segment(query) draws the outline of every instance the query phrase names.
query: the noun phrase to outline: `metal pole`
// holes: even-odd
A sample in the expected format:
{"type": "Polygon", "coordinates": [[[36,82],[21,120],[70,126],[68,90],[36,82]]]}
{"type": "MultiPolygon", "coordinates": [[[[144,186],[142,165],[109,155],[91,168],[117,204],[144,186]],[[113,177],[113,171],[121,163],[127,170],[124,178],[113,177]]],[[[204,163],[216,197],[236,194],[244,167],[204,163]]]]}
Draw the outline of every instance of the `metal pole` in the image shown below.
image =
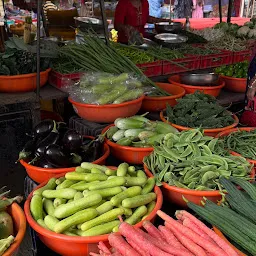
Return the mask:
{"type": "Polygon", "coordinates": [[[227,23],[230,23],[231,21],[232,10],[233,4],[233,0],[229,0],[228,7],[227,19],[227,23]]]}
{"type": "Polygon", "coordinates": [[[41,16],[42,2],[41,0],[37,0],[37,53],[36,51],[37,57],[37,68],[36,85],[36,98],[39,103],[40,99],[40,32],[41,16]]]}
{"type": "Polygon", "coordinates": [[[102,20],[104,28],[104,32],[105,36],[106,44],[109,45],[109,40],[108,25],[106,17],[105,7],[104,0],[100,0],[100,4],[101,12],[102,20]]]}
{"type": "Polygon", "coordinates": [[[219,12],[220,24],[222,21],[222,2],[223,1],[219,0],[219,12]]]}

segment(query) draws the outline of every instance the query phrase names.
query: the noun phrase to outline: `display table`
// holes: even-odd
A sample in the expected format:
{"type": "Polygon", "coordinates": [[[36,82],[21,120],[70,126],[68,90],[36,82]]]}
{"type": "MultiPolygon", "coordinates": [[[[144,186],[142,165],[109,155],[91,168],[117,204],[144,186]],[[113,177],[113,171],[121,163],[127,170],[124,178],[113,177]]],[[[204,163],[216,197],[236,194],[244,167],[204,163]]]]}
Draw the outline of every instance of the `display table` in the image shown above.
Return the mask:
{"type": "MultiPolygon", "coordinates": [[[[191,18],[190,21],[190,25],[192,29],[203,29],[209,27],[214,27],[218,22],[219,24],[220,20],[219,18],[201,18],[195,19],[197,18],[191,18]]],[[[235,23],[241,26],[246,22],[251,20],[248,18],[236,17],[232,17],[231,19],[231,23],[235,23]]],[[[186,20],[184,19],[176,19],[173,21],[185,23],[186,20]]],[[[227,21],[227,18],[225,17],[222,19],[224,23],[225,22],[227,21]]]]}

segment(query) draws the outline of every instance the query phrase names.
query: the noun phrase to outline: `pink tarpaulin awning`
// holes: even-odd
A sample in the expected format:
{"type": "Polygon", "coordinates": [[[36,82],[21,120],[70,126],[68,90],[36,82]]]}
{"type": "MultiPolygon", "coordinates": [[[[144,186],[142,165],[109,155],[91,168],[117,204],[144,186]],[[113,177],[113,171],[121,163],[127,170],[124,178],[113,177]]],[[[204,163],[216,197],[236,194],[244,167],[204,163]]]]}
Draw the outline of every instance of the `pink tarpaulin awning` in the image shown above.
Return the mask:
{"type": "MultiPolygon", "coordinates": [[[[191,18],[190,21],[190,25],[192,29],[203,29],[208,27],[212,27],[218,23],[219,23],[219,18],[217,17],[215,18],[207,18],[195,19],[191,18]]],[[[233,17],[231,19],[232,24],[233,23],[235,23],[241,26],[242,25],[246,22],[250,20],[249,18],[233,17]]],[[[174,21],[185,23],[185,19],[175,19],[174,21]]],[[[227,18],[225,17],[223,17],[223,22],[226,22],[227,20],[227,18]]]]}

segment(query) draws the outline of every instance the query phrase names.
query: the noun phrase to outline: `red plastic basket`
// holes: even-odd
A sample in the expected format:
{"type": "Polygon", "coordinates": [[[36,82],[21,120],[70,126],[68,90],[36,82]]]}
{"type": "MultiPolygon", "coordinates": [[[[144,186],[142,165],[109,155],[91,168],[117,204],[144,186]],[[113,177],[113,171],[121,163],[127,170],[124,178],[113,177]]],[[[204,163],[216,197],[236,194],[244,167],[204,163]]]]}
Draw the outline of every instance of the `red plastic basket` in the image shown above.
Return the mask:
{"type": "Polygon", "coordinates": [[[204,56],[201,56],[201,62],[200,69],[210,68],[217,67],[219,66],[232,64],[233,60],[233,52],[229,51],[221,51],[220,53],[216,54],[212,54],[204,56]]]}
{"type": "Polygon", "coordinates": [[[170,60],[173,62],[165,61],[163,63],[163,75],[167,75],[189,71],[196,70],[200,68],[200,57],[198,56],[187,56],[187,57],[180,59],[170,60]],[[174,64],[176,63],[180,65],[178,65],[174,64]]]}
{"type": "Polygon", "coordinates": [[[249,61],[251,57],[252,51],[253,50],[249,49],[247,50],[236,52],[234,52],[233,57],[233,63],[236,63],[241,62],[247,60],[249,61]]]}
{"type": "Polygon", "coordinates": [[[162,75],[162,61],[156,61],[156,62],[140,64],[137,64],[137,65],[143,72],[147,77],[151,77],[158,76],[162,75]]]}
{"type": "Polygon", "coordinates": [[[58,72],[54,71],[51,71],[49,75],[49,80],[48,80],[51,85],[57,87],[57,88],[61,88],[65,86],[71,85],[70,81],[77,81],[85,74],[81,72],[82,73],[80,73],[62,74],[58,72]]]}

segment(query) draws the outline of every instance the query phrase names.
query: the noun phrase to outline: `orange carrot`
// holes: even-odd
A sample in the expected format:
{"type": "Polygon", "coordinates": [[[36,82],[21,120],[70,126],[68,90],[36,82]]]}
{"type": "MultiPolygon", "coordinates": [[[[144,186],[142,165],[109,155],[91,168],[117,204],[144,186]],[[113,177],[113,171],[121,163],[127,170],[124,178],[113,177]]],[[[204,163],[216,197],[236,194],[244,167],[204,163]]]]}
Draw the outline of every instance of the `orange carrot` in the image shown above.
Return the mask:
{"type": "Polygon", "coordinates": [[[186,250],[179,248],[178,249],[172,246],[166,242],[164,241],[159,242],[153,237],[139,229],[136,230],[150,242],[154,245],[162,250],[171,254],[175,256],[193,256],[193,254],[192,254],[186,250]]]}
{"type": "Polygon", "coordinates": [[[120,224],[119,228],[119,232],[128,239],[132,240],[133,241],[140,241],[140,245],[143,250],[145,251],[149,251],[151,256],[172,256],[174,255],[165,252],[160,249],[145,238],[145,236],[141,235],[141,233],[135,228],[131,225],[125,222],[124,222],[120,224]]]}
{"type": "MultiPolygon", "coordinates": [[[[166,222],[165,226],[173,231],[175,230],[192,240],[192,241],[200,246],[208,252],[211,253],[216,256],[228,256],[222,249],[215,244],[214,244],[203,238],[193,231],[179,223],[175,220],[163,212],[159,210],[157,211],[157,215],[166,221],[166,222]]],[[[177,234],[174,232],[175,236],[177,234]]]]}
{"type": "Polygon", "coordinates": [[[108,239],[111,246],[118,249],[118,251],[122,254],[120,255],[127,256],[142,256],[134,250],[125,240],[122,236],[114,233],[113,233],[109,235],[108,239]]]}
{"type": "Polygon", "coordinates": [[[231,247],[222,239],[213,231],[207,227],[204,223],[197,219],[196,217],[184,210],[180,211],[177,211],[176,214],[177,218],[182,219],[189,219],[196,225],[205,233],[221,248],[230,256],[238,256],[237,252],[231,247]]]}
{"type": "Polygon", "coordinates": [[[144,256],[148,256],[149,254],[150,253],[143,250],[142,249],[139,243],[141,242],[137,241],[132,241],[131,239],[127,239],[126,237],[127,242],[141,255],[144,256]]]}
{"type": "Polygon", "coordinates": [[[144,229],[152,236],[159,240],[164,239],[164,237],[162,233],[149,221],[144,221],[143,224],[144,229]]]}
{"type": "Polygon", "coordinates": [[[161,231],[164,236],[166,241],[167,241],[167,243],[174,247],[179,248],[185,250],[187,250],[180,242],[175,236],[172,232],[172,231],[167,228],[163,226],[160,226],[158,227],[160,231],[161,231]]]}

